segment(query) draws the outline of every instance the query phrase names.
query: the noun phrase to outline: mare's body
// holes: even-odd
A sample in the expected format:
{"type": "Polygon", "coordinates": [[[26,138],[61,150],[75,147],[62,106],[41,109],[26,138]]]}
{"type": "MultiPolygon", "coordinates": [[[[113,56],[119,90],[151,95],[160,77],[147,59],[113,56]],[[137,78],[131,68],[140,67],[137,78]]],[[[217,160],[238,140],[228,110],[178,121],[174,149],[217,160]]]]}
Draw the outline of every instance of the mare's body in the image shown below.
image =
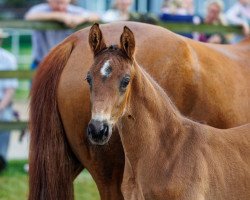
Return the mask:
{"type": "MultiPolygon", "coordinates": [[[[108,146],[93,147],[86,139],[86,131],[90,116],[89,88],[84,80],[88,69],[93,60],[92,54],[88,45],[89,28],[86,28],[74,34],[54,49],[39,67],[36,78],[33,83],[31,98],[31,136],[30,171],[30,199],[37,200],[43,198],[49,199],[72,198],[73,187],[72,183],[76,175],[85,167],[89,170],[97,184],[102,199],[123,199],[120,189],[120,185],[123,177],[124,155],[119,135],[114,133],[108,146]]],[[[103,31],[107,45],[117,44],[120,39],[116,36],[121,33],[124,24],[129,25],[135,35],[137,48],[135,56],[138,63],[148,71],[167,92],[180,111],[186,116],[219,128],[227,128],[243,124],[250,121],[249,103],[250,95],[250,64],[249,60],[250,46],[250,40],[233,46],[227,45],[209,45],[192,41],[179,36],[163,28],[134,22],[121,22],[102,26],[103,31]]]]}

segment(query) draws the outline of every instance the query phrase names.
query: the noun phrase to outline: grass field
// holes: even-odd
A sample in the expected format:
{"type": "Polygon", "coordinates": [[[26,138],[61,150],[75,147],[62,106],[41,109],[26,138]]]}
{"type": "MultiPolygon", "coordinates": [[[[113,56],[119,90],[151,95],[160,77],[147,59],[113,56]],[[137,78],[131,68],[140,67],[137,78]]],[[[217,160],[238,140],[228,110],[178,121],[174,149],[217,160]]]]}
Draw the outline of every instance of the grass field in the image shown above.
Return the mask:
{"type": "MultiPolygon", "coordinates": [[[[24,172],[23,167],[26,162],[27,161],[10,161],[8,167],[5,171],[0,174],[0,200],[27,200],[28,182],[28,177],[27,173],[24,172]]],[[[75,199],[78,200],[100,200],[97,190],[96,186],[90,175],[86,170],[85,172],[81,173],[75,181],[74,185],[75,193],[75,199]]]]}

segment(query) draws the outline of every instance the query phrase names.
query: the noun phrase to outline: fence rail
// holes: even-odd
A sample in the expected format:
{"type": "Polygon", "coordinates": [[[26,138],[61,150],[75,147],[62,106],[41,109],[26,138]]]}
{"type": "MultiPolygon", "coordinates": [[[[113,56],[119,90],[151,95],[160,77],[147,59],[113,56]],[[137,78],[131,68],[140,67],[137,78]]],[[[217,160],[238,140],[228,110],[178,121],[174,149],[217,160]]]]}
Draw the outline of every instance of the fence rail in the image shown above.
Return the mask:
{"type": "MultiPolygon", "coordinates": [[[[155,20],[153,24],[158,25],[168,29],[174,32],[183,32],[188,33],[196,31],[198,32],[215,33],[219,33],[223,34],[228,33],[236,33],[241,34],[242,32],[241,28],[242,27],[230,25],[232,26],[213,25],[201,24],[197,25],[189,23],[171,23],[158,20],[155,20]]],[[[60,30],[67,29],[67,28],[64,24],[57,22],[32,21],[18,20],[1,20],[0,23],[0,28],[9,28],[22,29],[43,30],[60,30]]],[[[85,23],[76,27],[75,30],[78,30],[86,27],[92,25],[92,23],[85,23]]]]}
{"type": "Polygon", "coordinates": [[[16,71],[11,70],[13,71],[0,71],[0,79],[16,78],[19,79],[32,79],[33,75],[34,77],[35,71],[31,70],[14,70],[16,71]]]}
{"type": "MultiPolygon", "coordinates": [[[[28,128],[28,122],[26,121],[10,122],[0,121],[0,130],[11,131],[12,130],[23,130],[28,128]]],[[[1,135],[1,131],[0,132],[1,135]]]]}

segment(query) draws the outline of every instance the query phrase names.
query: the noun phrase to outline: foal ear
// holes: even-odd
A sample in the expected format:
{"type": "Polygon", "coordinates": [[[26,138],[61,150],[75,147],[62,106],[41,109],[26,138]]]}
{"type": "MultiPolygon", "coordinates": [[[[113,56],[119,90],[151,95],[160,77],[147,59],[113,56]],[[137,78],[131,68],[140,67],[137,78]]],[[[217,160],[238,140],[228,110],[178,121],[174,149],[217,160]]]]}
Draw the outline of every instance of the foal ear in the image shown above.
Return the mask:
{"type": "Polygon", "coordinates": [[[99,52],[105,48],[106,48],[106,45],[103,38],[102,33],[99,27],[99,24],[95,23],[91,28],[89,34],[89,44],[91,49],[95,56],[98,52],[99,52]]]}
{"type": "Polygon", "coordinates": [[[124,29],[122,34],[120,38],[120,42],[121,48],[127,55],[130,59],[133,59],[133,57],[135,50],[135,40],[133,32],[126,26],[124,26],[124,29]]]}

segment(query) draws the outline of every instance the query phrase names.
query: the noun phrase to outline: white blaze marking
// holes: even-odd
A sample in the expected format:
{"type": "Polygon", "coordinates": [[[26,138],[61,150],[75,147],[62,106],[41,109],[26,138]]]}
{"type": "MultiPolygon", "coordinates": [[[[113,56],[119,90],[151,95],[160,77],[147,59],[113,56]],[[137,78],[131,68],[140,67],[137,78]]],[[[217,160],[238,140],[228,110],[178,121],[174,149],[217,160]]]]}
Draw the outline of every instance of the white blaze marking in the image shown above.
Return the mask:
{"type": "Polygon", "coordinates": [[[102,76],[106,77],[110,77],[109,76],[111,72],[109,71],[108,70],[108,69],[110,66],[109,60],[107,60],[102,67],[100,71],[102,75],[102,76]]]}
{"type": "Polygon", "coordinates": [[[111,119],[111,115],[107,113],[99,112],[101,113],[95,114],[92,113],[92,118],[93,120],[102,121],[106,121],[111,125],[115,124],[113,123],[115,122],[111,119]]]}
{"type": "Polygon", "coordinates": [[[107,122],[110,118],[110,115],[108,114],[93,114],[92,117],[93,120],[102,121],[107,120],[107,122]]]}

